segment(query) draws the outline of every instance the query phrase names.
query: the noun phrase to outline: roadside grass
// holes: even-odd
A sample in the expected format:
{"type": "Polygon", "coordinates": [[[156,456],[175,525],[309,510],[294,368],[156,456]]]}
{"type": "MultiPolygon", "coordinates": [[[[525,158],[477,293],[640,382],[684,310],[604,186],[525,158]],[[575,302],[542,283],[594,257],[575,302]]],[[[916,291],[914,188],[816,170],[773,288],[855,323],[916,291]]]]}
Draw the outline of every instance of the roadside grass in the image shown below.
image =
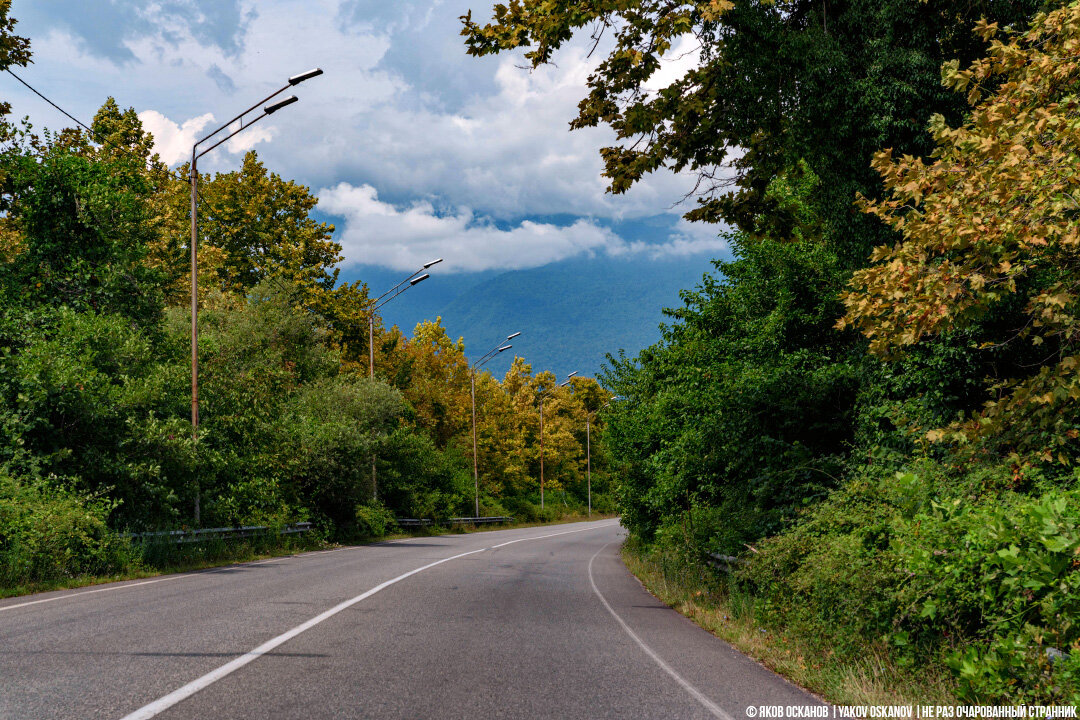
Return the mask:
{"type": "Polygon", "coordinates": [[[96,575],[79,575],[0,587],[0,599],[60,590],[73,589],[114,582],[149,578],[164,575],[208,569],[291,555],[324,548],[328,545],[320,536],[307,537],[291,535],[248,538],[235,541],[216,540],[211,542],[193,543],[185,547],[160,543],[146,547],[130,546],[129,566],[120,572],[96,575]]]}
{"type": "Polygon", "coordinates": [[[644,551],[633,543],[626,543],[621,551],[625,564],[649,592],[697,624],[790,681],[835,705],[957,705],[954,680],[944,673],[923,667],[916,670],[899,667],[881,647],[868,645],[859,658],[841,657],[827,649],[822,650],[813,638],[790,628],[778,628],[762,623],[754,598],[743,593],[706,568],[692,569],[681,563],[669,563],[644,551]]]}
{"type": "Polygon", "coordinates": [[[149,578],[165,575],[217,568],[314,551],[359,545],[366,545],[389,540],[464,534],[501,530],[551,526],[591,520],[615,519],[616,514],[602,514],[594,512],[590,518],[585,515],[571,514],[556,520],[473,526],[415,528],[408,531],[399,531],[379,537],[359,537],[348,542],[329,542],[316,532],[309,535],[268,536],[230,541],[217,540],[204,543],[194,543],[179,550],[175,545],[159,543],[140,551],[133,547],[130,567],[119,573],[96,575],[83,575],[9,586],[0,586],[0,599],[53,591],[73,589],[108,583],[149,578]]]}

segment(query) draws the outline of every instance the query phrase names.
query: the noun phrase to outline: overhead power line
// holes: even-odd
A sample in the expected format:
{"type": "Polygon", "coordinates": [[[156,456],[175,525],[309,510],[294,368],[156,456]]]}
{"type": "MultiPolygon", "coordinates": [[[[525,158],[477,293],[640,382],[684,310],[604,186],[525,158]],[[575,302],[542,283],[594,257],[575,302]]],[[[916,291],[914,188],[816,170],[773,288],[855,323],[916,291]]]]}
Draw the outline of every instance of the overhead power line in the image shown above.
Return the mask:
{"type": "MultiPolygon", "coordinates": [[[[51,106],[91,134],[93,140],[93,129],[65,110],[12,71],[9,67],[5,69],[8,73],[23,85],[51,106]]],[[[220,211],[197,191],[198,199],[211,209],[211,215],[220,217],[220,211]]],[[[189,179],[166,167],[167,172],[172,178],[186,183],[189,179]]],[[[128,149],[121,147],[116,147],[115,149],[141,161],[146,162],[145,158],[136,155],[128,149]]]]}
{"type": "MultiPolygon", "coordinates": [[[[93,129],[65,110],[42,93],[36,89],[23,79],[7,68],[6,71],[13,77],[39,97],[61,113],[91,134],[91,138],[93,141],[93,129]]],[[[116,146],[115,149],[143,162],[147,162],[145,158],[138,156],[127,148],[116,146]]],[[[166,167],[165,168],[168,174],[175,179],[181,181],[185,182],[189,179],[166,167]]],[[[198,194],[199,199],[207,205],[216,211],[216,208],[200,194],[198,194]]]]}
{"type": "Polygon", "coordinates": [[[55,103],[13,72],[10,68],[6,68],[7,72],[24,86],[57,110],[77,124],[92,133],[92,129],[86,125],[55,103]]]}
{"type": "MultiPolygon", "coordinates": [[[[23,79],[7,68],[6,71],[22,84],[43,100],[88,132],[93,140],[94,130],[54,102],[23,79]]],[[[146,158],[138,156],[127,148],[116,146],[115,149],[143,162],[146,162],[146,158]]],[[[169,175],[178,180],[185,181],[186,179],[175,171],[168,169],[166,165],[166,169],[169,175]]],[[[209,204],[200,194],[200,199],[209,204]]]]}
{"type": "MultiPolygon", "coordinates": [[[[65,110],[6,67],[6,72],[44,101],[91,134],[93,140],[93,129],[65,110]]],[[[203,197],[201,193],[196,190],[196,194],[199,200],[210,209],[210,217],[221,218],[221,213],[215,205],[203,197]]],[[[115,149],[145,163],[147,159],[137,155],[126,148],[117,146],[115,149]]],[[[170,177],[186,183],[189,179],[166,167],[165,168],[170,177]]],[[[268,278],[276,283],[281,290],[285,291],[284,287],[277,278],[270,274],[265,267],[260,266],[268,278]]]]}

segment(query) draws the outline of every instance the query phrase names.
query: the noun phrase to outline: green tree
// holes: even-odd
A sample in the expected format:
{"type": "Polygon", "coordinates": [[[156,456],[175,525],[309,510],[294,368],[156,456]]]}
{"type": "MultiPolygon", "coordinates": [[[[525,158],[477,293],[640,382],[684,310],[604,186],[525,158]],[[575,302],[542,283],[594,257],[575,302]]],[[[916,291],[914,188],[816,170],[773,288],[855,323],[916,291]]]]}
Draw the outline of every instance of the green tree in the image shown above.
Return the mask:
{"type": "MultiPolygon", "coordinates": [[[[11,6],[11,0],[0,0],[0,70],[5,70],[13,66],[20,66],[24,67],[31,62],[30,41],[26,38],[14,34],[14,28],[18,21],[10,16],[11,6]]],[[[11,109],[10,102],[0,101],[0,118],[10,113],[11,109]]]]}
{"type": "Polygon", "coordinates": [[[971,421],[928,433],[931,439],[995,436],[1019,451],[1039,451],[1047,461],[1055,454],[1064,463],[1076,452],[1080,374],[1077,333],[1080,304],[1080,206],[1075,195],[1080,179],[1080,135],[1077,130],[1077,87],[1080,80],[1080,3],[1036,16],[1029,31],[999,40],[997,23],[980,22],[979,33],[991,42],[988,56],[963,70],[954,62],[943,66],[944,83],[966,93],[974,111],[964,125],[952,129],[940,115],[930,124],[938,148],[932,162],[884,151],[874,160],[891,194],[887,200],[866,204],[866,210],[888,222],[902,235],[902,242],[875,250],[874,265],[855,274],[852,291],[845,295],[846,315],[839,325],[854,324],[868,337],[873,351],[886,355],[915,345],[926,338],[976,327],[1011,306],[1016,308],[1013,325],[1004,325],[984,341],[988,348],[1030,343],[1028,368],[1012,367],[1012,379],[994,385],[995,396],[971,421]]]}
{"type": "Polygon", "coordinates": [[[40,139],[25,129],[8,134],[9,147],[0,160],[4,169],[0,191],[0,209],[6,212],[5,224],[18,238],[10,250],[12,258],[0,268],[0,288],[6,308],[65,305],[80,310],[124,314],[146,329],[158,325],[163,302],[160,274],[145,262],[154,234],[150,201],[153,191],[141,158],[126,154],[99,154],[82,133],[70,131],[40,139]]]}
{"type": "Polygon", "coordinates": [[[965,64],[977,57],[980,47],[968,29],[982,16],[1004,23],[1022,24],[1043,0],[933,0],[925,3],[908,0],[679,0],[581,1],[516,0],[495,6],[493,22],[482,26],[465,15],[463,32],[470,55],[484,55],[522,48],[533,68],[549,62],[574,35],[589,32],[608,53],[591,76],[571,129],[608,124],[619,142],[602,150],[611,191],[621,193],[646,174],[662,168],[698,175],[699,206],[687,217],[711,221],[722,219],[744,231],[759,233],[764,222],[774,238],[790,236],[790,218],[778,209],[767,191],[774,177],[805,162],[822,183],[814,205],[831,240],[837,244],[846,263],[862,265],[867,252],[887,236],[878,224],[852,210],[856,191],[873,196],[879,185],[868,165],[874,152],[884,146],[923,156],[933,149],[921,129],[933,111],[959,121],[964,104],[938,84],[938,67],[955,57],[965,64]],[[700,52],[697,64],[663,88],[653,91],[647,85],[666,61],[687,50],[700,52]]]}
{"type": "MultiPolygon", "coordinates": [[[[334,266],[341,261],[341,246],[332,240],[334,225],[318,222],[309,215],[318,202],[308,188],[268,171],[253,150],[244,155],[242,169],[201,179],[199,184],[200,204],[199,226],[200,244],[221,249],[222,257],[216,268],[217,285],[221,290],[243,292],[270,278],[279,278],[307,292],[330,292],[336,284],[338,273],[334,266]]],[[[181,181],[173,189],[173,203],[185,209],[190,201],[189,187],[181,181]]],[[[171,228],[175,245],[186,245],[190,234],[189,225],[171,228]]],[[[190,168],[186,164],[177,171],[182,178],[187,176],[190,168]]],[[[177,215],[186,217],[186,211],[177,215]]]]}
{"type": "Polygon", "coordinates": [[[415,410],[417,424],[426,431],[439,448],[445,448],[456,439],[463,445],[470,430],[470,418],[471,406],[468,362],[464,354],[464,341],[460,338],[455,342],[448,337],[439,317],[434,321],[425,321],[418,324],[403,349],[404,359],[408,366],[408,382],[402,386],[402,391],[415,410]]]}
{"type": "Polygon", "coordinates": [[[605,386],[626,400],[610,407],[604,436],[612,456],[623,460],[620,504],[627,527],[649,537],[666,521],[700,504],[720,509],[721,517],[714,540],[731,552],[744,542],[781,530],[805,504],[821,498],[836,481],[854,441],[860,385],[866,380],[862,348],[851,336],[831,330],[841,308],[838,298],[848,276],[834,252],[813,234],[815,223],[808,201],[819,185],[809,170],[776,179],[768,189],[773,202],[800,220],[789,238],[775,239],[737,231],[728,236],[736,259],[715,264],[719,274],[706,276],[698,288],[682,293],[684,306],[667,312],[672,319],[659,342],[634,359],[609,357],[609,369],[601,375],[605,386]]]}

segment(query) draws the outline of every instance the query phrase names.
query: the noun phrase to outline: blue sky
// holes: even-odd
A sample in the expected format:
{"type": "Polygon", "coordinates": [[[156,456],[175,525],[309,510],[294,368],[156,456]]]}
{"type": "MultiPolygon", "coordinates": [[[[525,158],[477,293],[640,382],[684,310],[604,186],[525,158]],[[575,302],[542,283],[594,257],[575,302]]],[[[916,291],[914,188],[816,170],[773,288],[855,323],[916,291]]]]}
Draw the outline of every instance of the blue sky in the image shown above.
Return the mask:
{"type": "MultiPolygon", "coordinates": [[[[477,17],[491,11],[489,0],[303,0],[161,0],[155,3],[120,0],[15,0],[12,13],[33,43],[34,64],[21,75],[79,118],[87,119],[109,94],[139,112],[165,161],[182,163],[194,138],[276,88],[288,76],[318,65],[327,73],[297,88],[301,102],[253,127],[200,163],[205,170],[235,168],[239,153],[255,147],[271,169],[309,185],[320,197],[320,209],[335,218],[346,256],[344,267],[374,265],[406,270],[435,255],[448,259],[439,272],[521,269],[589,255],[674,257],[717,253],[723,246],[711,229],[693,227],[677,219],[685,208],[673,207],[691,185],[688,178],[659,173],[625,196],[606,196],[597,149],[611,139],[606,128],[569,133],[567,125],[596,59],[588,60],[583,47],[569,47],[558,59],[558,66],[529,73],[518,56],[477,59],[465,56],[458,17],[471,8],[477,17]],[[643,235],[632,230],[638,221],[662,232],[643,235]]],[[[65,119],[8,79],[4,96],[38,125],[60,126],[65,119]]],[[[668,75],[693,57],[675,59],[668,75]]]]}
{"type": "MultiPolygon", "coordinates": [[[[478,59],[466,56],[458,18],[470,9],[478,20],[489,16],[493,0],[13,0],[18,33],[31,37],[34,63],[19,75],[77,117],[87,122],[108,96],[138,111],[162,158],[173,166],[187,160],[194,140],[284,84],[285,78],[318,65],[326,73],[295,88],[300,102],[260,122],[200,161],[200,171],[228,171],[238,167],[242,153],[254,147],[270,170],[305,184],[319,197],[318,217],[334,222],[343,248],[342,278],[368,280],[374,290],[436,257],[446,258],[431,274],[460,294],[502,272],[527,273],[546,266],[574,269],[599,260],[636,268],[641,283],[651,282],[650,262],[683,264],[691,278],[708,269],[708,258],[728,255],[715,227],[689,225],[681,217],[692,178],[663,171],[652,175],[623,196],[606,195],[598,149],[613,140],[606,127],[570,132],[568,126],[603,49],[590,59],[585,44],[572,44],[557,55],[557,65],[529,73],[520,54],[478,59]]],[[[58,128],[71,123],[10,78],[0,81],[17,117],[26,114],[37,127],[58,128]]],[[[430,304],[447,293],[416,290],[387,308],[386,319],[407,329],[441,311],[430,304]]],[[[661,88],[697,60],[692,39],[678,42],[652,85],[661,88]]],[[[641,308],[641,325],[656,328],[660,307],[641,308]]],[[[593,367],[610,347],[590,348],[593,367]]],[[[448,320],[450,331],[468,333],[471,327],[448,320]]],[[[678,286],[663,290],[676,301],[678,286]]]]}

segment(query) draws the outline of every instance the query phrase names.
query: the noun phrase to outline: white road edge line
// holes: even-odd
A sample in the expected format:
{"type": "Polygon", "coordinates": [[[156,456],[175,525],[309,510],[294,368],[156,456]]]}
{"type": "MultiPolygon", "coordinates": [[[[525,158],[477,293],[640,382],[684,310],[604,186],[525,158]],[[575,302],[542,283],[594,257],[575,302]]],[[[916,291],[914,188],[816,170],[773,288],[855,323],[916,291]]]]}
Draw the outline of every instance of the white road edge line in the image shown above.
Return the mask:
{"type": "MultiPolygon", "coordinates": [[[[148,720],[264,655],[289,640],[359,602],[409,577],[431,568],[450,561],[525,540],[535,540],[603,528],[611,525],[599,525],[588,528],[520,539],[486,548],[469,551],[436,561],[393,578],[351,599],[344,601],[296,627],[268,641],[239,657],[125,716],[120,720],[148,720]]],[[[725,715],[725,720],[732,720],[725,715]]]]}
{"type": "Polygon", "coordinates": [[[615,611],[597,587],[593,573],[593,560],[612,543],[607,543],[591,557],[588,566],[588,575],[593,591],[607,610],[622,628],[653,661],[714,716],[723,720],[735,720],[732,716],[727,713],[680,675],[643,641],[615,611]]]}
{"type": "Polygon", "coordinates": [[[618,523],[610,523],[603,525],[596,525],[592,527],[570,531],[538,536],[533,536],[514,540],[491,546],[492,550],[516,543],[531,540],[541,539],[576,533],[613,526],[618,523]]]}
{"type": "Polygon", "coordinates": [[[42,599],[15,604],[0,606],[0,612],[17,608],[56,601],[66,599],[78,597],[85,595],[124,589],[145,585],[175,580],[190,577],[190,574],[180,574],[156,579],[118,585],[92,590],[88,590],[42,599]]]}
{"type": "MultiPolygon", "coordinates": [[[[108,587],[90,590],[82,590],[58,596],[8,605],[0,606],[0,612],[17,608],[67,599],[77,598],[86,595],[119,590],[151,584],[188,578],[202,574],[212,574],[222,568],[210,568],[193,572],[173,574],[155,579],[116,585],[112,585],[108,587]]],[[[244,566],[266,564],[290,559],[297,556],[285,556],[266,560],[238,563],[244,566]]]]}
{"type": "Polygon", "coordinates": [[[300,557],[333,553],[365,546],[351,546],[322,551],[311,551],[277,557],[264,560],[237,563],[188,572],[171,574],[165,577],[137,582],[129,582],[125,584],[112,584],[108,587],[90,590],[77,590],[73,592],[48,598],[8,605],[0,606],[0,612],[22,607],[68,599],[78,598],[85,595],[125,589],[145,585],[217,573],[226,568],[276,563],[300,557]]]}

